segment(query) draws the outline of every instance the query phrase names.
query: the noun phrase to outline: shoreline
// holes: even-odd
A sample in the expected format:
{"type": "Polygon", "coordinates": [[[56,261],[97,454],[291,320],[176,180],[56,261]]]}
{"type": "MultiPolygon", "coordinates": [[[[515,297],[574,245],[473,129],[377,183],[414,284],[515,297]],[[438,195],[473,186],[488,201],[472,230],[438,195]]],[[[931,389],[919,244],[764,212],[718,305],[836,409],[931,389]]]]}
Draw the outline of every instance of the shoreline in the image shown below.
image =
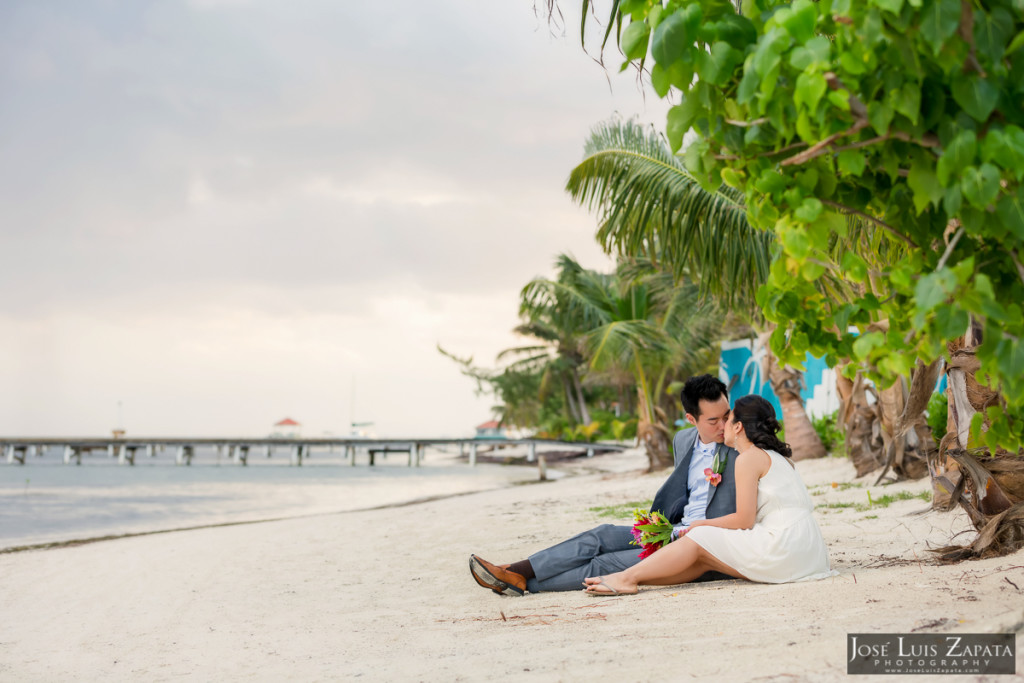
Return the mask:
{"type": "MultiPolygon", "coordinates": [[[[543,469],[546,479],[539,478],[538,463],[526,463],[526,449],[511,449],[499,456],[489,455],[471,469],[466,458],[444,452],[432,454],[431,462],[412,469],[395,463],[350,469],[346,464],[329,463],[299,468],[284,467],[278,464],[244,468],[231,464],[201,463],[185,469],[164,463],[130,469],[105,460],[82,469],[52,461],[33,471],[19,470],[16,475],[28,474],[24,490],[11,474],[0,475],[0,501],[15,509],[64,497],[84,499],[82,510],[99,509],[112,488],[117,489],[112,504],[121,506],[126,517],[139,512],[141,502],[122,504],[122,499],[142,500],[155,494],[169,499],[162,514],[150,515],[148,521],[122,525],[105,534],[102,523],[94,530],[41,531],[25,532],[8,540],[0,536],[0,554],[53,549],[149,535],[400,508],[447,498],[509,487],[551,482],[590,469],[573,463],[582,459],[579,454],[559,453],[550,469],[543,469]],[[173,524],[182,507],[189,505],[190,498],[215,501],[210,512],[192,512],[195,523],[173,524]],[[238,511],[253,503],[252,498],[272,496],[283,488],[291,497],[288,501],[265,503],[263,514],[238,511]],[[326,501],[335,489],[344,496],[346,488],[359,487],[362,498],[355,498],[356,504],[341,508],[326,501]],[[384,494],[393,498],[384,503],[364,503],[367,485],[389,490],[384,494]],[[301,499],[299,504],[305,511],[289,512],[291,499],[301,499]],[[252,488],[259,486],[264,489],[254,494],[252,488]]],[[[45,524],[32,518],[32,509],[22,512],[22,524],[45,524]]]]}
{"type": "MultiPolygon", "coordinates": [[[[939,633],[1016,632],[1019,645],[1024,627],[1024,553],[941,566],[928,556],[927,548],[946,544],[967,522],[959,512],[918,514],[928,480],[875,487],[871,475],[857,481],[848,460],[803,461],[796,464],[812,495],[837,576],[817,581],[772,585],[735,580],[642,589],[639,595],[593,599],[579,592],[499,596],[476,585],[466,566],[471,552],[498,563],[509,562],[602,522],[625,523],[624,519],[601,517],[598,509],[649,500],[666,475],[641,472],[645,458],[586,463],[596,470],[535,486],[513,486],[410,504],[393,513],[377,510],[121,539],[110,542],[0,555],[0,599],[7,617],[0,626],[0,677],[16,680],[170,680],[182,677],[233,680],[477,680],[499,678],[515,681],[640,680],[657,671],[695,680],[846,681],[847,633],[939,633]]],[[[980,681],[984,676],[944,676],[942,680],[980,681]]]]}

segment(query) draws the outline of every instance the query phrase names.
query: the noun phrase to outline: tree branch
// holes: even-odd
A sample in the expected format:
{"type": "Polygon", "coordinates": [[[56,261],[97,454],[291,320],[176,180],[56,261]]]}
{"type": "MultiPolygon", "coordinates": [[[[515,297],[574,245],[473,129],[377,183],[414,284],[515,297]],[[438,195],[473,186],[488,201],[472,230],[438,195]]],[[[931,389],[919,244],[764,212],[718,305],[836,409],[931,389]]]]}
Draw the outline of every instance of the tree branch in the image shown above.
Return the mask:
{"type": "Polygon", "coordinates": [[[765,123],[769,121],[768,117],[763,117],[749,122],[729,119],[725,119],[725,122],[728,124],[740,127],[751,127],[765,123]]]}
{"type": "MultiPolygon", "coordinates": [[[[807,146],[808,143],[801,141],[786,146],[778,150],[774,150],[760,153],[748,158],[757,158],[774,156],[785,153],[794,149],[798,149],[807,146]]],[[[731,155],[719,154],[714,156],[715,159],[720,160],[738,160],[749,157],[741,157],[737,155],[731,155]]]]}
{"type": "Polygon", "coordinates": [[[1021,278],[1022,282],[1024,282],[1024,265],[1021,261],[1018,254],[1014,250],[1009,250],[1009,254],[1015,265],[1017,269],[1019,277],[1021,278]]]}
{"type": "Polygon", "coordinates": [[[805,151],[788,158],[780,162],[780,166],[788,166],[804,163],[825,153],[830,145],[839,138],[854,134],[858,132],[869,125],[868,119],[858,119],[851,128],[834,134],[816,143],[805,151]]]}
{"type": "Polygon", "coordinates": [[[913,240],[899,232],[895,228],[875,217],[853,208],[830,200],[820,200],[823,204],[844,212],[852,214],[864,219],[880,227],[894,237],[902,241],[913,249],[921,249],[913,240]]]}
{"type": "Polygon", "coordinates": [[[948,244],[946,249],[936,267],[936,271],[941,270],[945,265],[957,243],[965,232],[963,227],[961,225],[948,244]]]}

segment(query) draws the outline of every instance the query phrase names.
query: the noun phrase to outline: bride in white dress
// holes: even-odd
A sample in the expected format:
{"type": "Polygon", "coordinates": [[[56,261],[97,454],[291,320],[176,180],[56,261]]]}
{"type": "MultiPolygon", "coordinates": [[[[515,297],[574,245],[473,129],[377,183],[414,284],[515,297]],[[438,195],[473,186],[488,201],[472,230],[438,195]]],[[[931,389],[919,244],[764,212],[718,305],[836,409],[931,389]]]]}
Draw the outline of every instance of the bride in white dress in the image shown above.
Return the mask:
{"type": "Polygon", "coordinates": [[[776,436],[780,428],[772,405],[760,396],[750,395],[738,399],[726,423],[725,443],[739,451],[735,465],[736,512],[722,517],[694,521],[681,537],[624,572],[585,579],[586,593],[593,595],[613,595],[637,592],[638,585],[669,585],[690,582],[709,571],[718,571],[738,578],[767,583],[780,583],[823,578],[837,573],[830,570],[827,548],[813,514],[813,504],[804,484],[789,459],[792,450],[776,436]]]}

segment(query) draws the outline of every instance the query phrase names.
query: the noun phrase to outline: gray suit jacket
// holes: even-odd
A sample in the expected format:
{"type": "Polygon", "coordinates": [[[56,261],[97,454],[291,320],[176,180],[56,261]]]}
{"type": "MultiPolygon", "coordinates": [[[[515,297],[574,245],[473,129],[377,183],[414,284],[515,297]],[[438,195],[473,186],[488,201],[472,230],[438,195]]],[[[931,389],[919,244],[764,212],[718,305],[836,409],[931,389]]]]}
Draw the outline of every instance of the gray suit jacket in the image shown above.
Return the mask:
{"type": "MultiPolygon", "coordinates": [[[[675,469],[658,491],[651,506],[651,510],[660,510],[675,525],[682,519],[684,509],[689,499],[689,489],[688,484],[689,468],[698,435],[696,427],[678,431],[673,440],[675,469]]],[[[736,496],[734,471],[737,452],[722,444],[719,451],[720,458],[725,458],[725,466],[720,484],[711,487],[706,515],[707,518],[719,517],[736,512],[736,496]]]]}

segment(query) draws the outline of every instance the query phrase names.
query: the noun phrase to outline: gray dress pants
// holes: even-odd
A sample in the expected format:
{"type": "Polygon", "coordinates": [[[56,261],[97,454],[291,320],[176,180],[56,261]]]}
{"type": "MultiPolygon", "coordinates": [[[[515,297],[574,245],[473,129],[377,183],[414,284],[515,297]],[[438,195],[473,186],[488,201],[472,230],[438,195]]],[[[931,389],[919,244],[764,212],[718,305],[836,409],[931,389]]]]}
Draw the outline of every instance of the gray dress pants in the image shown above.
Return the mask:
{"type": "Polygon", "coordinates": [[[536,576],[526,582],[529,592],[582,590],[584,578],[621,571],[638,563],[642,548],[629,544],[633,539],[630,526],[605,524],[579,534],[567,540],[534,554],[528,558],[536,576]]]}

